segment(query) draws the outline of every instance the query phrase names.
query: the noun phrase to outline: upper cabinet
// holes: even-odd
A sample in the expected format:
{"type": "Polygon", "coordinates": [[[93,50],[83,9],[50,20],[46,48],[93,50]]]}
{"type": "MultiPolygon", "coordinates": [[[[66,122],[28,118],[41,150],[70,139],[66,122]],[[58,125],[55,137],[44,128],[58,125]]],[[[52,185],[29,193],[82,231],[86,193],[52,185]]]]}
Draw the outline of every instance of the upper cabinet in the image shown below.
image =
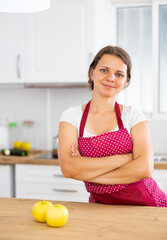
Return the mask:
{"type": "Polygon", "coordinates": [[[88,79],[88,68],[93,56],[101,47],[110,44],[110,33],[108,25],[111,20],[106,16],[110,15],[109,11],[108,0],[55,0],[51,0],[51,5],[50,9],[37,13],[16,14],[0,13],[0,28],[1,32],[0,45],[0,83],[5,83],[9,84],[14,83],[64,83],[87,83],[88,79]]]}
{"type": "Polygon", "coordinates": [[[0,13],[0,30],[1,34],[0,41],[0,83],[8,84],[9,83],[20,83],[23,81],[23,77],[21,68],[22,62],[22,42],[23,44],[21,30],[22,32],[22,15],[4,13],[0,13]]]}
{"type": "Polygon", "coordinates": [[[46,11],[34,14],[27,14],[25,17],[25,77],[24,81],[27,83],[82,83],[87,82],[87,76],[88,66],[90,62],[92,46],[91,27],[91,1],[87,0],[53,0],[51,3],[51,8],[46,11]]]}

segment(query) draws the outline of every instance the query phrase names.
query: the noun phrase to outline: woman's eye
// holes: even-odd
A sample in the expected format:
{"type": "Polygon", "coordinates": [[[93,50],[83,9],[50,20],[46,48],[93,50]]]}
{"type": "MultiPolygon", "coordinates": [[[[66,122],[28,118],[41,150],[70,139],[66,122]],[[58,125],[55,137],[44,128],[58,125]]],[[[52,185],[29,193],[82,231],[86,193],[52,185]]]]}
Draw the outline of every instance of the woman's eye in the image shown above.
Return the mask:
{"type": "Polygon", "coordinates": [[[119,77],[123,77],[123,75],[119,73],[117,73],[116,76],[119,77]]]}
{"type": "Polygon", "coordinates": [[[101,69],[101,72],[106,73],[107,73],[107,70],[105,69],[101,69]]]}

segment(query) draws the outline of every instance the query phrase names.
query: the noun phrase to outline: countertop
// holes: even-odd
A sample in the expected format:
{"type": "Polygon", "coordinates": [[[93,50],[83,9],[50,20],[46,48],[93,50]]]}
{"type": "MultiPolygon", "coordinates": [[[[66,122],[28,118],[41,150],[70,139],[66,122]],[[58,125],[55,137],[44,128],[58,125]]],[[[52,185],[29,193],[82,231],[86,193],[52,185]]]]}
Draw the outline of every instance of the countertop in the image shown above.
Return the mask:
{"type": "Polygon", "coordinates": [[[59,203],[65,205],[69,211],[69,218],[67,223],[64,227],[56,228],[49,227],[46,223],[39,223],[34,220],[32,216],[32,205],[39,200],[4,198],[0,198],[0,239],[3,240],[7,239],[10,240],[36,240],[40,239],[76,240],[74,239],[83,240],[111,240],[163,240],[167,240],[167,208],[163,208],[140,206],[119,206],[99,204],[82,203],[51,201],[54,204],[59,203]]]}
{"type": "Polygon", "coordinates": [[[50,151],[37,150],[33,150],[35,151],[31,151],[29,156],[5,156],[0,153],[0,164],[29,164],[46,165],[59,165],[59,163],[58,159],[54,158],[53,159],[43,158],[35,158],[41,156],[44,154],[49,152],[50,151]]]}
{"type": "MultiPolygon", "coordinates": [[[[53,159],[43,158],[35,158],[44,154],[50,152],[48,151],[39,150],[35,150],[31,152],[30,151],[30,156],[23,157],[17,156],[3,156],[0,152],[0,164],[29,164],[46,165],[59,165],[59,160],[54,158],[53,159]]],[[[155,161],[154,164],[154,168],[157,169],[167,169],[167,161],[155,161]]]]}

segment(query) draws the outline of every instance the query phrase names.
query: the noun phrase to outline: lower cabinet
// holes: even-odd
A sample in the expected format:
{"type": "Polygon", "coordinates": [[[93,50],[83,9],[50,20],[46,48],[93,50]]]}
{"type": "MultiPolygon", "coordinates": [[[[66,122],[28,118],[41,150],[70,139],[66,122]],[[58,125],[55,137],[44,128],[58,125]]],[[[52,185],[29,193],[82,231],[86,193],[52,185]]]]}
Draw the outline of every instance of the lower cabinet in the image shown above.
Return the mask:
{"type": "Polygon", "coordinates": [[[167,195],[167,170],[161,169],[155,169],[153,172],[152,178],[153,176],[153,178],[157,183],[161,190],[163,190],[167,195]]]}
{"type": "Polygon", "coordinates": [[[15,192],[16,198],[24,198],[33,199],[50,200],[71,201],[84,202],[88,202],[89,194],[86,190],[82,181],[72,180],[74,179],[68,179],[64,177],[59,166],[34,165],[24,164],[16,164],[15,169],[15,192]]]}
{"type": "Polygon", "coordinates": [[[13,165],[0,164],[0,197],[14,197],[14,178],[13,169],[14,169],[13,165]]]}

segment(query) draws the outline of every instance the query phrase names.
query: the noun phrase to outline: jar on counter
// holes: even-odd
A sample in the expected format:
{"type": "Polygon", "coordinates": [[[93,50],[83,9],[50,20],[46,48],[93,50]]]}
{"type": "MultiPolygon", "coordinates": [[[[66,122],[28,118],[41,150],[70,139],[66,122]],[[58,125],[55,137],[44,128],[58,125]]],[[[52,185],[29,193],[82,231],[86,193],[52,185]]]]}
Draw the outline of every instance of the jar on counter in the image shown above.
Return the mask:
{"type": "Polygon", "coordinates": [[[22,130],[21,128],[22,134],[22,142],[30,142],[31,146],[31,148],[35,148],[35,137],[34,139],[35,134],[34,125],[34,121],[30,120],[25,120],[24,122],[23,120],[22,130]]]}
{"type": "Polygon", "coordinates": [[[58,136],[59,135],[53,137],[53,144],[52,157],[54,158],[58,158],[58,136]]]}

